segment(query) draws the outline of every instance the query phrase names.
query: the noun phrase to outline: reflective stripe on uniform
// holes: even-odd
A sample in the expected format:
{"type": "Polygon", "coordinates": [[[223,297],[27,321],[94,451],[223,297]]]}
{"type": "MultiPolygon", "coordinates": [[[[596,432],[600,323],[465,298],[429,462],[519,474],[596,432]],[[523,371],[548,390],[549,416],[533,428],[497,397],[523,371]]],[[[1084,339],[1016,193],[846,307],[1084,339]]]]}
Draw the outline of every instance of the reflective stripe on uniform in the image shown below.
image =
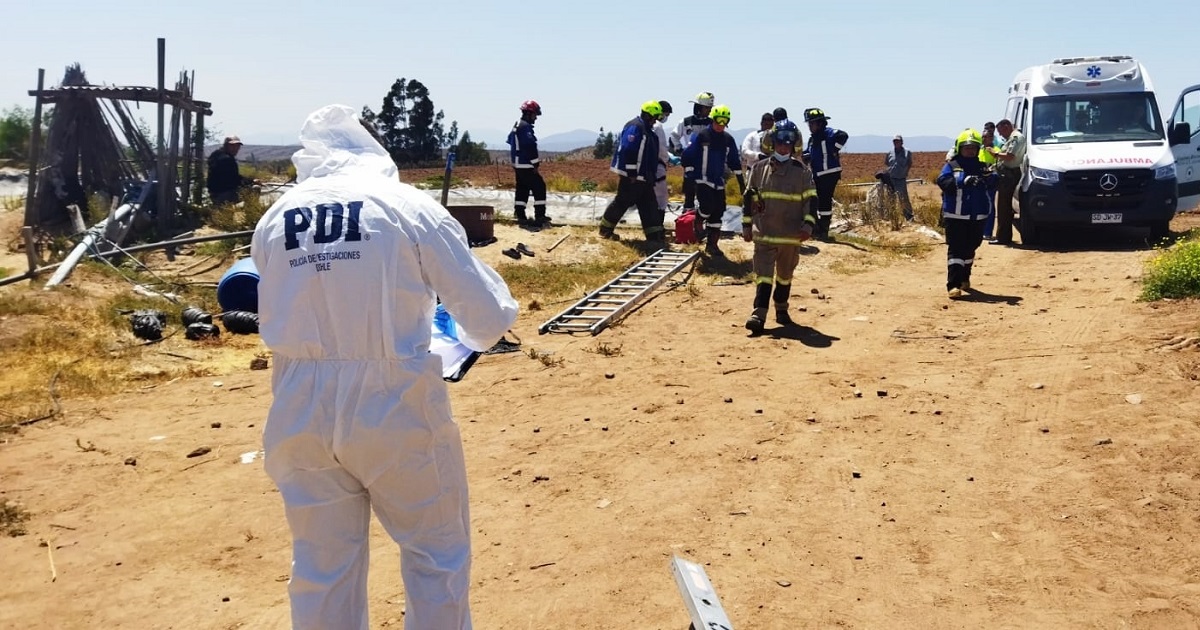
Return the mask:
{"type": "Polygon", "coordinates": [[[772,277],[764,276],[757,276],[755,280],[756,284],[764,284],[771,285],[774,280],[772,277]]]}
{"type": "Polygon", "coordinates": [[[602,218],[599,225],[603,228],[615,228],[616,224],[608,221],[607,219],[602,218]]]}
{"type": "Polygon", "coordinates": [[[809,189],[797,194],[774,192],[766,191],[759,193],[764,200],[768,199],[790,201],[802,201],[809,198],[815,197],[816,193],[815,189],[809,189]]]}
{"type": "Polygon", "coordinates": [[[959,265],[965,266],[967,264],[965,260],[960,258],[949,258],[948,261],[948,266],[959,265]]]}
{"type": "Polygon", "coordinates": [[[754,238],[754,242],[772,245],[802,245],[804,241],[797,238],[760,235],[754,238]]]}
{"type": "Polygon", "coordinates": [[[840,166],[828,169],[815,173],[816,176],[820,176],[837,172],[839,172],[843,169],[840,166]]]}

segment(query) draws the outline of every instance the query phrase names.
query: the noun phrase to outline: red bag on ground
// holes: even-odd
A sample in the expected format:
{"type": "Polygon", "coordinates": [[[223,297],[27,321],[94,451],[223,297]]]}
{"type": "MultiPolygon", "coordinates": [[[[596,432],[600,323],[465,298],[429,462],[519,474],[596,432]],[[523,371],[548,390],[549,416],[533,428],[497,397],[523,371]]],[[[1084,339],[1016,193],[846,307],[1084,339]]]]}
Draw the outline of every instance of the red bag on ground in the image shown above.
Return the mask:
{"type": "Polygon", "coordinates": [[[696,235],[695,227],[697,219],[697,212],[693,209],[689,209],[675,219],[675,244],[694,244],[698,242],[696,235]]]}

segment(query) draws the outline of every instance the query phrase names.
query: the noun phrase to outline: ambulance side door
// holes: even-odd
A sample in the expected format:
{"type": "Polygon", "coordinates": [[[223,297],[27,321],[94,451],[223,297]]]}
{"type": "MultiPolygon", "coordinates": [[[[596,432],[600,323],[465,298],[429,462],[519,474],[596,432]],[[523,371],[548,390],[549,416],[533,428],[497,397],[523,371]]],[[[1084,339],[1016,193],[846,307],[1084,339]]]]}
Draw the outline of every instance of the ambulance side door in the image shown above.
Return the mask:
{"type": "Polygon", "coordinates": [[[1176,165],[1179,198],[1178,211],[1185,211],[1195,208],[1200,201],[1200,84],[1187,89],[1181,94],[1169,121],[1168,134],[1176,165]],[[1185,133],[1184,126],[1188,127],[1185,133]]]}

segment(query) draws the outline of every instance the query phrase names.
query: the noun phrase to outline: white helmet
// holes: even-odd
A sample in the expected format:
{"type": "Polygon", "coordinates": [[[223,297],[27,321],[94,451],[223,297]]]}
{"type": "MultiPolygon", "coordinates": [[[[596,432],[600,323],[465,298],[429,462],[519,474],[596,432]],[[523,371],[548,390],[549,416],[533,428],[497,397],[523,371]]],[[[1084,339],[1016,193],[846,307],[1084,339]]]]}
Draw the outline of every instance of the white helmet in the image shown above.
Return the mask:
{"type": "Polygon", "coordinates": [[[689,102],[706,107],[712,107],[715,102],[715,96],[710,92],[702,92],[696,96],[695,100],[689,102]]]}

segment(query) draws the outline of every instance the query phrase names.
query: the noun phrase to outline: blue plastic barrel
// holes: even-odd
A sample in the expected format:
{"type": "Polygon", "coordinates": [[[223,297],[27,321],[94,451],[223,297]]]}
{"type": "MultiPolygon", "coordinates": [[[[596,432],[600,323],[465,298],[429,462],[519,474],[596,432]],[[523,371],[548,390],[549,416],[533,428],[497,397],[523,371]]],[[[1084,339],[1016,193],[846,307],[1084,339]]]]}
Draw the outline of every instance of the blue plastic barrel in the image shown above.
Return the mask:
{"type": "Polygon", "coordinates": [[[240,311],[258,312],[258,285],[260,278],[258,271],[251,258],[246,257],[236,262],[225,272],[219,281],[217,288],[217,299],[223,312],[240,311]]]}

